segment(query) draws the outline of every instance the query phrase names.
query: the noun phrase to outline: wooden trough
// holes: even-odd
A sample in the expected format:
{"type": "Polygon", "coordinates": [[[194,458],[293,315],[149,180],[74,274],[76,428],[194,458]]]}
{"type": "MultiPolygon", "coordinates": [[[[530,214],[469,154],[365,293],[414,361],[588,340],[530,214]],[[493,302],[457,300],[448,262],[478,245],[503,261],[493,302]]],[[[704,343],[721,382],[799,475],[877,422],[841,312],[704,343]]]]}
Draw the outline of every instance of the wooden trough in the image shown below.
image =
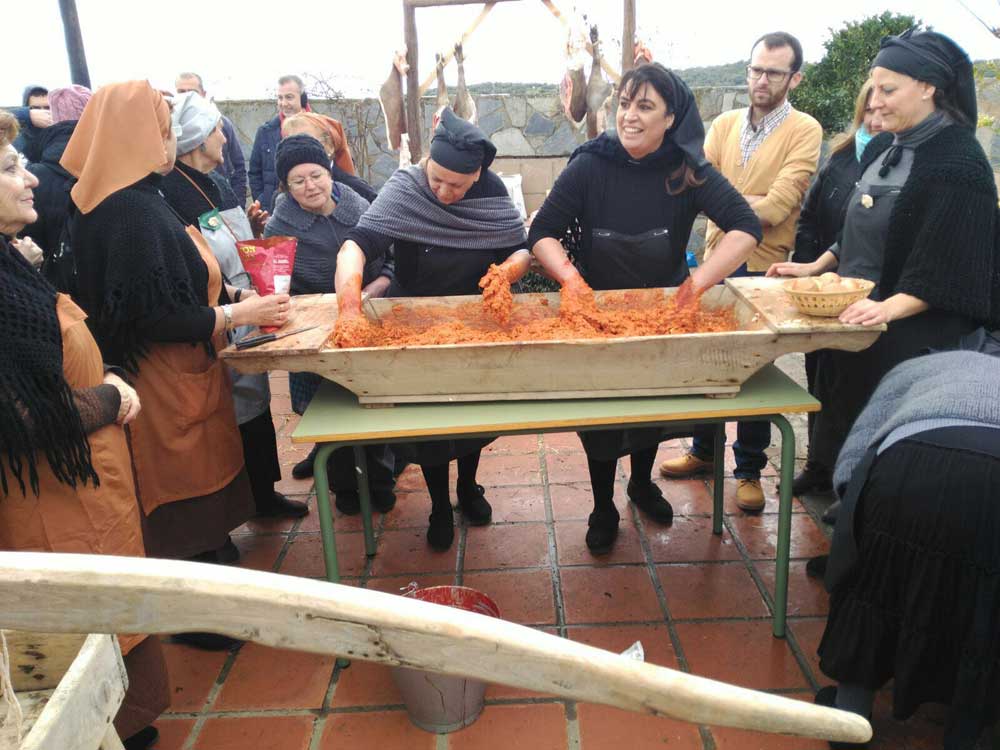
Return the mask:
{"type": "MultiPolygon", "coordinates": [[[[337,316],[335,294],[293,297],[292,314],[284,330],[316,325],[312,330],[241,352],[229,346],[221,356],[244,373],[277,370],[314,372],[355,392],[361,404],[587,398],[690,394],[733,395],[750,376],[783,354],[829,348],[857,351],[869,347],[886,327],[845,326],[835,319],[808,317],[795,311],[776,278],[731,279],[707,292],[702,302],[710,307],[733,304],[741,331],[619,338],[374,348],[338,349],[326,344],[337,316]]],[[[478,297],[431,297],[372,300],[376,314],[383,315],[395,306],[463,305],[478,297]]],[[[558,293],[515,295],[515,305],[537,305],[546,297],[551,310],[558,310],[558,293]]],[[[671,295],[674,289],[646,290],[671,295]]]]}

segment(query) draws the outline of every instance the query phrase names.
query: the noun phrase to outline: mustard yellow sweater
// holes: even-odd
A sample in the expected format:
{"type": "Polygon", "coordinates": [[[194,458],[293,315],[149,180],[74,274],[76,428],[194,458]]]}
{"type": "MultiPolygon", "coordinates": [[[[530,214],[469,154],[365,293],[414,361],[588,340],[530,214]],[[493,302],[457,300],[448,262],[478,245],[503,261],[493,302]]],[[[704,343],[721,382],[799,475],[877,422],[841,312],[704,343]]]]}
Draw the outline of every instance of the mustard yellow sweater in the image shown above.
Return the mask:
{"type": "MultiPolygon", "coordinates": [[[[784,121],[759,146],[747,164],[740,165],[740,131],[747,115],[746,108],[723,113],[712,122],[703,147],[707,158],[742,195],[764,195],[764,199],[752,206],[763,226],[764,237],[747,262],[750,271],[766,271],[771,263],[785,261],[793,248],[797,222],[803,197],[819,160],[823,129],[813,117],[793,109],[784,121]]],[[[709,221],[706,236],[706,258],[710,255],[724,233],[709,221]]]]}

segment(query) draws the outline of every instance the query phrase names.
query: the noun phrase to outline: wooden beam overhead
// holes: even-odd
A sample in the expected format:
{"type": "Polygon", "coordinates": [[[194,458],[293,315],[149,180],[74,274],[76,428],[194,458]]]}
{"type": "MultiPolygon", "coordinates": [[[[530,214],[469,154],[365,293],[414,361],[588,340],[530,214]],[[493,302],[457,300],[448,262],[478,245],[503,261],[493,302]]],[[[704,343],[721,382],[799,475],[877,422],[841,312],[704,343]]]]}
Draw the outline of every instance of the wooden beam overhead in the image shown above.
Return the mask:
{"type": "MultiPolygon", "coordinates": [[[[455,6],[461,5],[484,4],[484,0],[403,0],[405,7],[418,8],[455,6]]],[[[491,0],[491,2],[516,2],[522,0],[491,0]]]]}

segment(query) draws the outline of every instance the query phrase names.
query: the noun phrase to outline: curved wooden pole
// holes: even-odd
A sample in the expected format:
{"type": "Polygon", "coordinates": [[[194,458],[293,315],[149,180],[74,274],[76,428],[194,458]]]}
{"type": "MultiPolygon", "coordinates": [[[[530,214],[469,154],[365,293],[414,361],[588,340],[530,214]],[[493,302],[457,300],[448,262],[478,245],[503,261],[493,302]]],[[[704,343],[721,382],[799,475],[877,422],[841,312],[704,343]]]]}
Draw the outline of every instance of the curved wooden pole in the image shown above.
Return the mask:
{"type": "Polygon", "coordinates": [[[858,715],[752,690],[624,658],[619,655],[494,618],[383,593],[302,578],[201,563],[106,556],[2,552],[0,558],[0,627],[58,632],[109,632],[164,633],[207,630],[279,648],[337,655],[502,683],[563,697],[692,722],[850,742],[866,742],[871,736],[870,724],[858,715]]]}
{"type": "MultiPolygon", "coordinates": [[[[478,27],[497,3],[493,2],[487,2],[472,23],[461,36],[456,44],[464,45],[478,27]]],[[[421,84],[419,88],[419,92],[421,96],[429,89],[436,79],[436,70],[430,74],[426,78],[421,84]]],[[[445,67],[454,59],[456,45],[452,45],[450,49],[442,56],[442,66],[445,67]]]]}

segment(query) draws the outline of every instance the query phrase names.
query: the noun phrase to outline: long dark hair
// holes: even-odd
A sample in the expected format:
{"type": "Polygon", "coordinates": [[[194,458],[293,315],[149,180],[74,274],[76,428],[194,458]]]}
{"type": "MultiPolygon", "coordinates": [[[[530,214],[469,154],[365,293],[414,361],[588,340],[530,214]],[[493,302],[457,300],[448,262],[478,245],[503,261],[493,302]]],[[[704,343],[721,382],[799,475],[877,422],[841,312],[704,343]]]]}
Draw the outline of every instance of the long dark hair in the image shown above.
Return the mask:
{"type": "Polygon", "coordinates": [[[933,99],[936,109],[944,112],[950,116],[955,123],[965,126],[975,128],[977,123],[970,123],[967,115],[960,109],[955,91],[953,87],[946,88],[936,87],[933,99]]]}
{"type": "MultiPolygon", "coordinates": [[[[649,84],[662,97],[666,104],[665,117],[673,113],[677,118],[677,103],[679,98],[674,76],[668,69],[658,63],[647,63],[631,69],[623,75],[618,86],[619,96],[624,95],[633,98],[643,85],[649,84]]],[[[683,193],[686,189],[701,186],[705,180],[698,178],[694,170],[683,158],[677,169],[669,175],[666,184],[667,193],[673,196],[683,193]]]]}

